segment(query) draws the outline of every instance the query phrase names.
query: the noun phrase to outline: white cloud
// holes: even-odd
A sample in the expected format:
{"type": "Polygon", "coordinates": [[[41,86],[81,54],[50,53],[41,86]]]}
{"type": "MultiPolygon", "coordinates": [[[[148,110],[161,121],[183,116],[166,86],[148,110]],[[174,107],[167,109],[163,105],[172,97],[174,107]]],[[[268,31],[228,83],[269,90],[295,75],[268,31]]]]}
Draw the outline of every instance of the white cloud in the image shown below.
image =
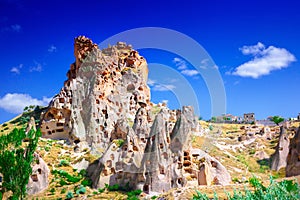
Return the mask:
{"type": "Polygon", "coordinates": [[[189,70],[185,69],[187,70],[182,70],[181,73],[187,76],[194,76],[200,73],[196,70],[189,70]]]}
{"type": "Polygon", "coordinates": [[[11,30],[15,32],[20,32],[22,28],[19,24],[13,24],[15,25],[11,25],[11,30]]]}
{"type": "Polygon", "coordinates": [[[20,64],[20,65],[16,67],[12,67],[10,71],[11,72],[16,74],[20,74],[20,70],[23,66],[23,64],[20,64]]]}
{"type": "Polygon", "coordinates": [[[239,81],[236,81],[232,84],[235,85],[236,85],[240,83],[239,81]]]}
{"type": "Polygon", "coordinates": [[[177,67],[178,70],[182,70],[187,68],[186,62],[183,60],[179,58],[175,57],[173,60],[173,61],[177,67]]]}
{"type": "Polygon", "coordinates": [[[15,24],[5,27],[4,27],[0,30],[3,32],[19,32],[23,29],[22,28],[19,24],[15,24]]]}
{"type": "Polygon", "coordinates": [[[216,65],[212,66],[213,69],[217,69],[218,71],[219,67],[216,65]]]}
{"type": "Polygon", "coordinates": [[[48,52],[53,53],[51,52],[56,52],[57,48],[56,46],[52,45],[48,48],[48,52]]]}
{"type": "Polygon", "coordinates": [[[162,103],[165,103],[167,105],[168,104],[168,100],[162,100],[162,103]]]}
{"type": "Polygon", "coordinates": [[[245,55],[251,55],[255,57],[253,59],[237,67],[233,73],[230,74],[245,77],[259,78],[261,76],[270,74],[271,71],[278,70],[285,68],[292,62],[296,61],[295,56],[285,49],[272,46],[266,48],[264,44],[258,42],[257,45],[249,46],[244,46],[240,48],[241,52],[245,55]]]}
{"type": "Polygon", "coordinates": [[[41,72],[43,68],[42,64],[38,63],[39,62],[34,61],[35,64],[36,65],[30,68],[30,72],[35,72],[33,71],[40,72],[41,72]]]}
{"type": "Polygon", "coordinates": [[[147,84],[150,86],[154,86],[156,82],[155,80],[149,79],[148,78],[147,84]]]}
{"type": "Polygon", "coordinates": [[[22,113],[24,108],[27,106],[32,105],[38,105],[47,106],[51,99],[52,98],[43,97],[43,99],[39,100],[40,99],[32,98],[29,94],[11,93],[7,93],[6,95],[1,98],[0,99],[0,107],[8,112],[16,114],[22,113]]]}
{"type": "MultiPolygon", "coordinates": [[[[152,89],[152,91],[168,91],[176,88],[175,85],[171,84],[163,84],[157,83],[157,81],[156,80],[148,79],[147,83],[152,89]]],[[[172,81],[173,81],[173,79],[169,80],[172,81]]]]}
{"type": "Polygon", "coordinates": [[[176,88],[174,85],[170,84],[157,84],[152,88],[154,92],[155,91],[167,91],[172,90],[176,88]]]}
{"type": "Polygon", "coordinates": [[[201,63],[201,64],[205,65],[210,61],[208,60],[210,59],[206,58],[202,60],[201,63]]]}
{"type": "MultiPolygon", "coordinates": [[[[178,71],[179,69],[180,71],[183,75],[190,76],[194,76],[199,74],[200,73],[196,70],[194,70],[188,69],[187,65],[185,61],[179,58],[174,58],[173,61],[177,67],[178,71]]],[[[207,60],[205,59],[200,62],[203,64],[205,64],[202,66],[200,66],[200,68],[205,69],[206,69],[206,65],[205,67],[204,65],[207,63],[207,60]]]]}

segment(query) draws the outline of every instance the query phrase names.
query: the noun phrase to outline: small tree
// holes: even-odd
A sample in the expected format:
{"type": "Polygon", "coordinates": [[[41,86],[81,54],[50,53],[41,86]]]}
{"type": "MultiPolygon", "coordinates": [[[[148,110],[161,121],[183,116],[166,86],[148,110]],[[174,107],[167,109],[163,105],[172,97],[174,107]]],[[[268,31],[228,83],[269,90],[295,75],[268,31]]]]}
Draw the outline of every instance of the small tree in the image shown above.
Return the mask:
{"type": "Polygon", "coordinates": [[[212,122],[216,122],[216,117],[212,117],[211,120],[212,122]]]}
{"type": "Polygon", "coordinates": [[[278,124],[284,121],[284,118],[283,118],[279,116],[273,116],[271,120],[272,120],[275,124],[280,125],[278,124]]]}
{"type": "Polygon", "coordinates": [[[26,195],[26,187],[28,183],[30,176],[32,172],[31,164],[33,160],[34,156],[34,152],[37,146],[38,140],[41,135],[40,130],[36,131],[32,130],[25,134],[25,130],[23,128],[19,129],[15,128],[12,132],[7,135],[0,136],[0,172],[3,176],[2,192],[7,191],[12,191],[14,195],[10,199],[23,199],[26,195]],[[23,140],[28,137],[28,143],[24,144],[23,140]]]}

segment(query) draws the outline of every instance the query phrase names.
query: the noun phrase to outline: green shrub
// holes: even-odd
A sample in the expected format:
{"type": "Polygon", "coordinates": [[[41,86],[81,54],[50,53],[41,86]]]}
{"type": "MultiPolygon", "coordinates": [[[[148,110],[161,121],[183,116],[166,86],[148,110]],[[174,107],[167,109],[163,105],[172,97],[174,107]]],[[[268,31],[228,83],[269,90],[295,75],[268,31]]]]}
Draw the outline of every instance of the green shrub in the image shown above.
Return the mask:
{"type": "Polygon", "coordinates": [[[99,188],[98,191],[99,193],[103,193],[105,190],[105,188],[99,188]]]}
{"type": "Polygon", "coordinates": [[[122,139],[117,139],[113,141],[115,142],[114,143],[119,147],[120,147],[126,142],[122,139]]]}
{"type": "Polygon", "coordinates": [[[61,190],[61,194],[67,193],[66,192],[66,188],[64,188],[61,190]]]}
{"type": "Polygon", "coordinates": [[[127,193],[128,196],[136,196],[141,194],[142,192],[142,190],[138,189],[139,190],[134,190],[127,193]]]}
{"type": "Polygon", "coordinates": [[[85,169],[81,169],[79,173],[79,175],[82,175],[80,176],[85,177],[87,175],[87,171],[85,169]]]}
{"type": "Polygon", "coordinates": [[[120,188],[118,184],[115,184],[111,186],[107,184],[105,184],[105,188],[109,191],[118,191],[120,188]]]}
{"type": "Polygon", "coordinates": [[[59,166],[69,166],[70,165],[68,161],[66,160],[61,160],[59,164],[59,166]]]}
{"type": "Polygon", "coordinates": [[[66,194],[66,199],[69,199],[67,200],[74,198],[73,192],[72,191],[68,191],[67,196],[66,194]]]}
{"type": "Polygon", "coordinates": [[[48,152],[50,151],[50,147],[49,146],[45,146],[44,149],[47,153],[48,152]]]}
{"type": "Polygon", "coordinates": [[[64,180],[71,183],[76,183],[80,181],[83,178],[80,176],[73,176],[66,172],[67,171],[61,170],[52,170],[52,174],[53,174],[62,178],[61,180],[62,180],[66,179],[64,180]]]}
{"type": "Polygon", "coordinates": [[[81,183],[81,185],[86,186],[91,186],[92,185],[92,181],[89,179],[84,179],[81,183]]]}
{"type": "Polygon", "coordinates": [[[82,194],[86,193],[86,188],[84,186],[80,185],[79,188],[77,188],[75,193],[78,194],[82,194]]]}
{"type": "Polygon", "coordinates": [[[139,190],[135,190],[127,192],[127,197],[128,195],[127,200],[132,200],[139,199],[136,197],[142,193],[142,190],[138,189],[139,190]]]}
{"type": "Polygon", "coordinates": [[[55,192],[55,188],[51,188],[50,191],[50,192],[53,196],[55,192]]]}
{"type": "MultiPolygon", "coordinates": [[[[261,200],[259,199],[270,200],[281,199],[296,200],[300,199],[300,188],[297,182],[292,180],[285,180],[278,183],[274,181],[272,175],[270,178],[270,183],[268,187],[265,187],[260,180],[255,177],[250,178],[249,180],[249,184],[253,187],[254,187],[254,191],[252,191],[246,188],[244,192],[238,191],[235,190],[233,195],[231,196],[228,192],[227,195],[227,199],[230,200],[239,200],[237,199],[244,200],[250,200],[254,199],[261,200]]],[[[202,194],[200,191],[196,191],[196,194],[193,195],[193,200],[209,200],[209,199],[206,194],[202,194]]],[[[218,199],[218,198],[217,194],[214,194],[214,199],[218,199]]]]}
{"type": "Polygon", "coordinates": [[[239,183],[241,181],[236,177],[234,178],[232,178],[232,182],[235,183],[239,183]]]}
{"type": "Polygon", "coordinates": [[[251,149],[249,153],[250,155],[254,155],[256,152],[256,150],[255,149],[251,149]]]}
{"type": "Polygon", "coordinates": [[[59,184],[62,186],[68,185],[68,184],[64,179],[60,179],[59,184]]]}

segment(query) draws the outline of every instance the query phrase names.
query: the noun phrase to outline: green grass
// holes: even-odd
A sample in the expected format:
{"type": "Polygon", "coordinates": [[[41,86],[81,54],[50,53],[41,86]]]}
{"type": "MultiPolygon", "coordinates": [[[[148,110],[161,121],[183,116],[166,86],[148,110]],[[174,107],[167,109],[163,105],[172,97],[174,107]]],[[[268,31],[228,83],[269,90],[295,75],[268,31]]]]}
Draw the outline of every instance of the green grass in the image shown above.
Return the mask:
{"type": "MultiPolygon", "coordinates": [[[[234,192],[231,196],[228,192],[227,195],[227,199],[230,200],[250,200],[254,199],[261,200],[275,200],[280,199],[284,200],[287,199],[292,200],[296,200],[300,199],[300,188],[298,183],[292,180],[284,180],[280,182],[278,182],[274,181],[272,175],[270,178],[270,183],[267,187],[263,185],[261,181],[257,178],[253,177],[249,179],[249,184],[255,189],[252,191],[246,188],[243,192],[239,190],[234,190],[234,192]]],[[[193,196],[192,200],[210,200],[206,194],[202,194],[201,192],[197,190],[196,192],[193,196]]],[[[217,194],[215,192],[213,200],[214,199],[215,200],[219,199],[217,194]]]]}

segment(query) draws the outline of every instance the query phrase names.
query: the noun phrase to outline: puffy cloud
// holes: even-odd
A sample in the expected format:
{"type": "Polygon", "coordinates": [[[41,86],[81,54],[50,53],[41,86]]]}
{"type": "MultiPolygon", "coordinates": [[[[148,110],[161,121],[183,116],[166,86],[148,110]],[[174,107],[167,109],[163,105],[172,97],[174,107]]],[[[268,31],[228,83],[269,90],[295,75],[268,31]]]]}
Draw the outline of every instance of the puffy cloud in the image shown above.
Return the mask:
{"type": "Polygon", "coordinates": [[[181,73],[187,76],[194,76],[200,73],[196,70],[189,70],[185,69],[187,70],[182,70],[181,73]]]}
{"type": "Polygon", "coordinates": [[[187,68],[186,62],[183,60],[179,58],[175,57],[173,60],[173,61],[177,67],[178,70],[183,70],[187,68]]]}
{"type": "Polygon", "coordinates": [[[3,32],[18,32],[16,33],[21,32],[22,28],[19,24],[14,24],[6,27],[4,27],[0,30],[3,32]]]}
{"type": "Polygon", "coordinates": [[[19,24],[13,24],[15,25],[11,25],[11,30],[15,32],[20,32],[22,28],[19,24]]]}
{"type": "Polygon", "coordinates": [[[264,44],[259,42],[255,45],[251,46],[244,46],[240,48],[241,52],[245,55],[252,55],[253,57],[251,60],[237,67],[232,74],[237,76],[257,78],[261,77],[261,76],[270,74],[271,71],[278,70],[288,67],[290,63],[296,61],[295,56],[285,49],[272,46],[266,48],[264,44]]]}
{"type": "Polygon", "coordinates": [[[56,52],[57,48],[56,46],[52,45],[48,48],[48,52],[52,53],[55,52],[56,52]]]}
{"type": "Polygon", "coordinates": [[[43,68],[42,64],[35,61],[34,64],[35,62],[35,66],[32,66],[29,71],[32,72],[40,72],[44,69],[43,68]]]}
{"type": "Polygon", "coordinates": [[[155,91],[167,91],[172,90],[176,88],[176,86],[171,84],[157,84],[152,88],[154,92],[155,91]]]}
{"type": "Polygon", "coordinates": [[[16,67],[12,67],[10,71],[11,72],[16,74],[20,74],[20,70],[23,66],[23,64],[20,64],[20,65],[16,67]]]}
{"type": "Polygon", "coordinates": [[[27,106],[32,105],[36,105],[47,106],[51,99],[51,98],[44,97],[40,100],[35,98],[33,98],[28,94],[12,93],[8,93],[1,98],[0,99],[0,107],[8,112],[15,114],[17,114],[22,113],[24,108],[27,106]]]}
{"type": "MultiPolygon", "coordinates": [[[[177,67],[178,71],[179,69],[180,71],[183,75],[190,76],[194,76],[199,74],[200,73],[196,70],[194,70],[188,69],[187,65],[185,61],[181,59],[176,57],[176,58],[173,59],[173,61],[177,67]]],[[[200,62],[204,65],[199,68],[205,69],[206,69],[206,68],[205,64],[206,66],[207,60],[205,59],[200,62]]]]}
{"type": "MultiPolygon", "coordinates": [[[[147,84],[151,87],[153,91],[158,91],[162,92],[163,91],[167,91],[172,90],[176,88],[176,86],[172,84],[163,84],[157,83],[157,81],[156,80],[148,79],[147,84]]],[[[169,80],[172,81],[173,81],[173,79],[169,80]]]]}
{"type": "Polygon", "coordinates": [[[154,86],[156,82],[155,80],[149,79],[148,78],[147,84],[150,86],[154,86]]]}

